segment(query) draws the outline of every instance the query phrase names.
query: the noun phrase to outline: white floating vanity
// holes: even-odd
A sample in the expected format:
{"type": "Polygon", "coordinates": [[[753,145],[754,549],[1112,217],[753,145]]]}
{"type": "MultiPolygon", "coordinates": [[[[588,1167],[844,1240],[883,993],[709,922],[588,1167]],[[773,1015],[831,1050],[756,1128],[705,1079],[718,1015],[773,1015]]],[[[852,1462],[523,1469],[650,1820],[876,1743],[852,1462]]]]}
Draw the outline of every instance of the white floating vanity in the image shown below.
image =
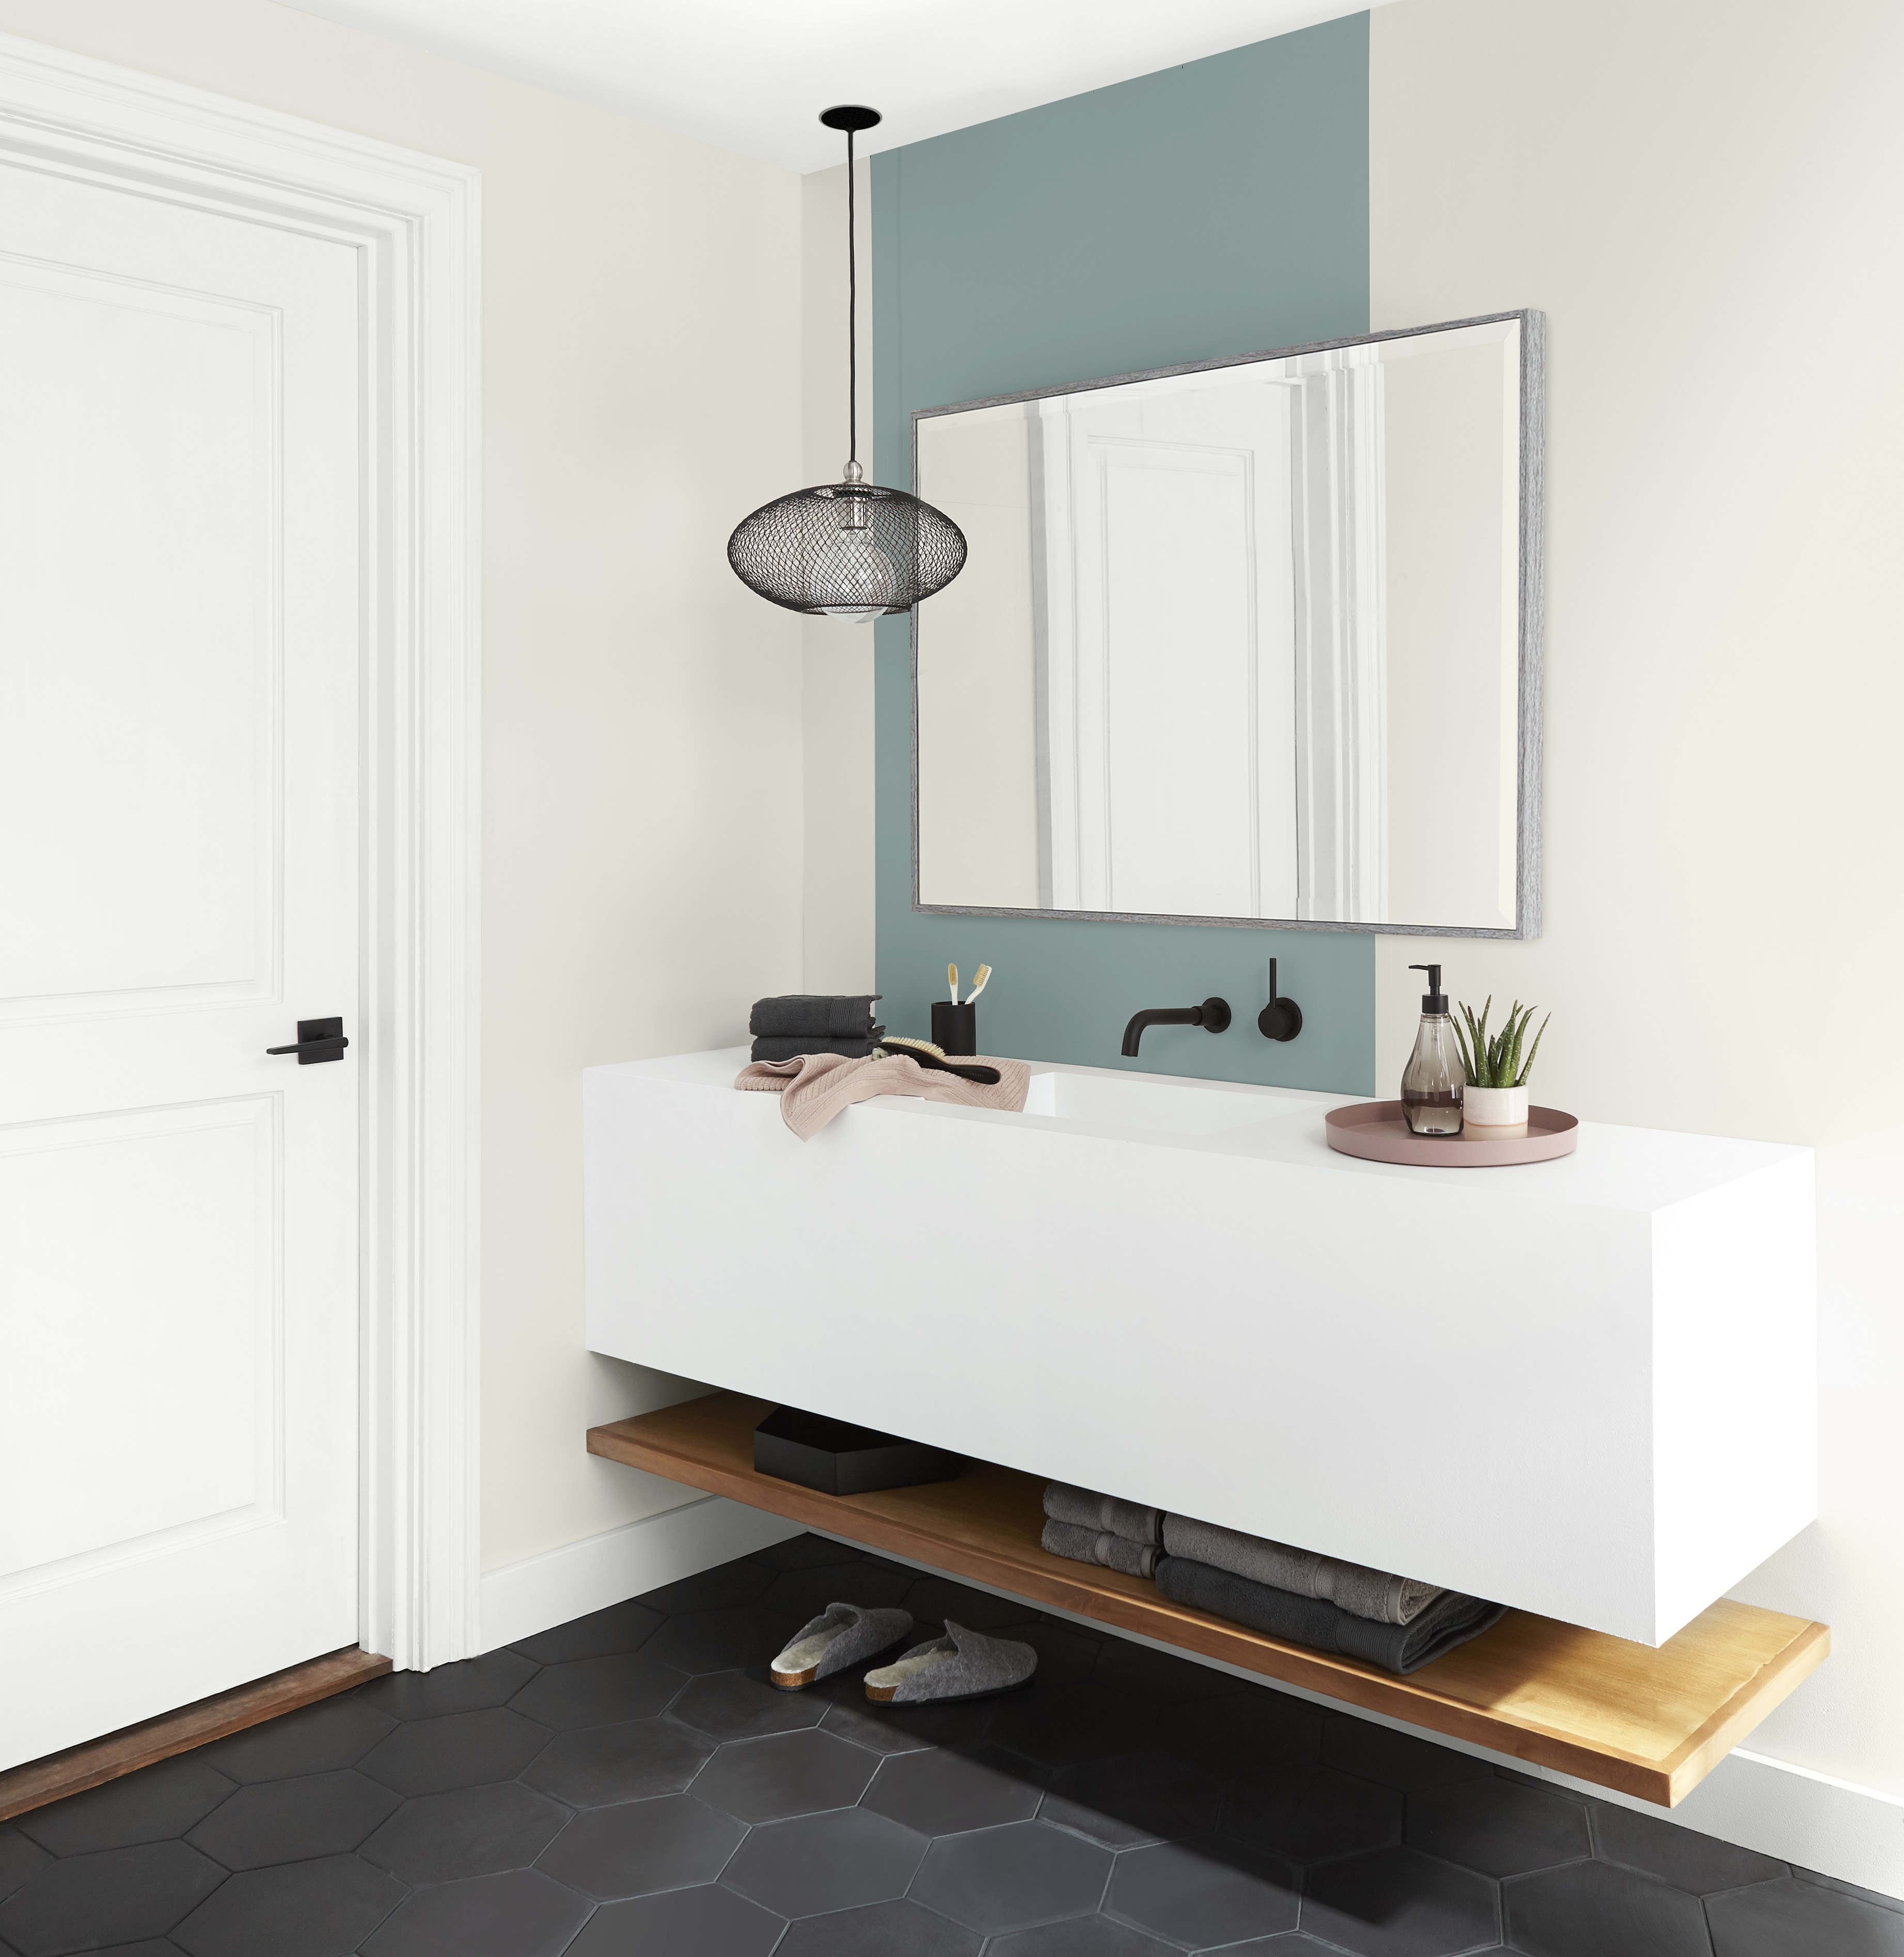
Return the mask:
{"type": "Polygon", "coordinates": [[[1349,1159],[1326,1147],[1322,1114],[1349,1098],[1061,1066],[1038,1066],[1023,1114],[960,1108],[888,1095],[851,1108],[805,1144],[785,1129],[776,1095],[732,1090],[743,1048],[593,1068],[585,1075],[588,1334],[594,1350],[1448,1586],[1647,1645],[1661,1644],[1795,1534],[1815,1514],[1814,1164],[1807,1149],[1586,1124],[1575,1155],[1551,1162],[1491,1170],[1404,1168],[1349,1159]]]}

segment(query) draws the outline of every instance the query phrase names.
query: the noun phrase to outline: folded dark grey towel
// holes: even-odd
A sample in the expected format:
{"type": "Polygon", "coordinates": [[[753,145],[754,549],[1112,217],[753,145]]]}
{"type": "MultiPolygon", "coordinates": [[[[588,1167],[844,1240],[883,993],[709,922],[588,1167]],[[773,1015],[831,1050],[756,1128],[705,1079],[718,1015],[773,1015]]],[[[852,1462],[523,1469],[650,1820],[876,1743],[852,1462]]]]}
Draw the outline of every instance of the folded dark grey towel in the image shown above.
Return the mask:
{"type": "Polygon", "coordinates": [[[881,995],[782,995],[758,1000],[751,1009],[749,1032],[753,1035],[849,1039],[868,1035],[872,1030],[872,1005],[881,995]]]}
{"type": "Polygon", "coordinates": [[[1167,1554],[1201,1562],[1278,1589],[1329,1602],[1358,1617],[1396,1625],[1410,1623],[1441,1593],[1439,1586],[1374,1570],[1172,1513],[1164,1518],[1162,1540],[1167,1554]]]}
{"type": "Polygon", "coordinates": [[[853,1037],[833,1037],[822,1035],[757,1036],[753,1040],[750,1058],[754,1062],[786,1061],[809,1054],[834,1054],[856,1058],[865,1058],[885,1029],[876,1025],[865,1035],[853,1037]]]}
{"type": "Polygon", "coordinates": [[[1047,1520],[1041,1538],[1042,1547],[1048,1554],[1113,1570],[1145,1579],[1153,1577],[1161,1553],[1155,1545],[1134,1541],[1111,1532],[1055,1520],[1047,1520]]]}
{"type": "Polygon", "coordinates": [[[1400,1675],[1412,1673],[1490,1628],[1504,1614],[1505,1606],[1445,1590],[1407,1625],[1387,1625],[1355,1615],[1322,1600],[1277,1589],[1191,1559],[1165,1555],[1156,1567],[1158,1590],[1168,1598],[1282,1639],[1362,1661],[1400,1675]]]}
{"type": "Polygon", "coordinates": [[[1046,1484],[1043,1498],[1044,1512],[1049,1519],[1096,1531],[1105,1531],[1140,1544],[1162,1545],[1162,1511],[1067,1484],[1054,1482],[1046,1484]]]}

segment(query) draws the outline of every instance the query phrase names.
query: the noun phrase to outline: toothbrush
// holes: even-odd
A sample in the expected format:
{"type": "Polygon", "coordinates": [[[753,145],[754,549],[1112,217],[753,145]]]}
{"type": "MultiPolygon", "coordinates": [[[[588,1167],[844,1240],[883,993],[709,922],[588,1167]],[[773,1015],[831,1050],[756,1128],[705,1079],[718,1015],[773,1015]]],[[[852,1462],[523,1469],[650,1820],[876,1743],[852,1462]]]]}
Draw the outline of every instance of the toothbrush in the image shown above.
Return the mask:
{"type": "Polygon", "coordinates": [[[957,965],[949,963],[947,969],[947,981],[950,991],[950,1002],[956,1007],[959,1003],[958,985],[959,977],[957,965]]]}
{"type": "Polygon", "coordinates": [[[965,1001],[967,1006],[972,1004],[985,987],[992,972],[992,968],[988,964],[982,964],[978,969],[974,987],[965,1001]]]}

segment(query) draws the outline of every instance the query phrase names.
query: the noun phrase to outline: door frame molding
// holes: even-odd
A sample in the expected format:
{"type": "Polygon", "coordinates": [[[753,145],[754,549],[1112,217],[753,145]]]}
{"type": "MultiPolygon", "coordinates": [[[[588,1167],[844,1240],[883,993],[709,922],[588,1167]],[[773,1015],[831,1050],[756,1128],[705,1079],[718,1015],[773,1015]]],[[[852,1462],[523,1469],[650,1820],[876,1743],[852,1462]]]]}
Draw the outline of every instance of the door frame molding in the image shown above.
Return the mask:
{"type": "Polygon", "coordinates": [[[480,175],[478,170],[29,40],[0,34],[0,160],[344,242],[360,255],[365,507],[362,744],[363,966],[355,1035],[363,1085],[360,1404],[360,1642],[403,1668],[424,1669],[477,1650],[479,1066],[480,175]]]}

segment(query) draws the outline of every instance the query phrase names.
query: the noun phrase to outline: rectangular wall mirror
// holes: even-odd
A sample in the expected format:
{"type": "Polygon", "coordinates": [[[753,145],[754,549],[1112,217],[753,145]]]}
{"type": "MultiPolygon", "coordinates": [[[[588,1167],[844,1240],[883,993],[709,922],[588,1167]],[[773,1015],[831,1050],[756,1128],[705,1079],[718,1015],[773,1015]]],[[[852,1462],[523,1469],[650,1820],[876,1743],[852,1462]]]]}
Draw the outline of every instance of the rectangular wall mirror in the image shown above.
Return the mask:
{"type": "Polygon", "coordinates": [[[915,413],[916,489],[961,525],[970,550],[963,574],[914,612],[914,901],[920,909],[1523,937],[1539,934],[1542,315],[1522,311],[915,413]]]}

